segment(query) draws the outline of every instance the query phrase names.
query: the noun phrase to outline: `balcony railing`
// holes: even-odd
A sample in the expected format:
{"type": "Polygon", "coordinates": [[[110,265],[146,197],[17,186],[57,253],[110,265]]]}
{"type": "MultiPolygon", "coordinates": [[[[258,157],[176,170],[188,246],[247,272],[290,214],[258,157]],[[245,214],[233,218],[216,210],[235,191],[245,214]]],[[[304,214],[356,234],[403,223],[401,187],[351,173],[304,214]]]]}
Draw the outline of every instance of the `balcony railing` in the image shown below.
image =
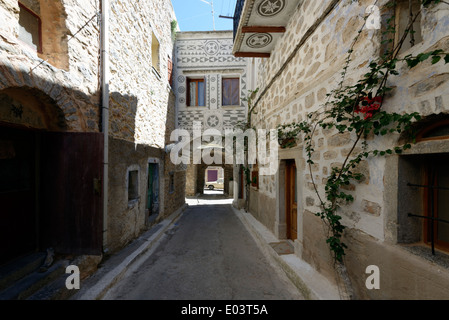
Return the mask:
{"type": "Polygon", "coordinates": [[[238,28],[243,8],[245,1],[246,0],[237,0],[234,14],[233,21],[233,25],[234,41],[235,39],[238,28]]]}

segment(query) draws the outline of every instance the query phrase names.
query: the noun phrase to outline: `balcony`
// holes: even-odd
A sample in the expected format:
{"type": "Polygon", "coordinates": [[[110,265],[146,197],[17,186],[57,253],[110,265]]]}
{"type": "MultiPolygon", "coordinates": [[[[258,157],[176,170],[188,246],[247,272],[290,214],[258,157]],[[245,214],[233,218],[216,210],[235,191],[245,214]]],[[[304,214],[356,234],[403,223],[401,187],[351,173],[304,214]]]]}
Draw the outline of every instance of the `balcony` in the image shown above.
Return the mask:
{"type": "Polygon", "coordinates": [[[234,41],[233,54],[237,57],[270,57],[271,52],[277,42],[282,36],[286,29],[287,24],[298,5],[303,0],[237,0],[236,7],[234,14],[234,41]]]}

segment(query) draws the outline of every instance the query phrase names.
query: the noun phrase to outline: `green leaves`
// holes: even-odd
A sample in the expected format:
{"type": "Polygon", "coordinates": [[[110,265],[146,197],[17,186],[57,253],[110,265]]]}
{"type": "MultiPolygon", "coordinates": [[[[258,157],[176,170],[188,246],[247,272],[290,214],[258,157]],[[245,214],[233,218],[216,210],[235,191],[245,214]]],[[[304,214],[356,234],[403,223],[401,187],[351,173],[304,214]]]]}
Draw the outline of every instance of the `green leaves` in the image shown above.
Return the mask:
{"type": "Polygon", "coordinates": [[[416,56],[409,55],[405,57],[404,58],[405,61],[410,69],[414,68],[416,66],[420,63],[425,61],[431,57],[432,57],[431,62],[433,64],[435,64],[439,62],[442,58],[444,55],[444,60],[446,64],[449,63],[449,54],[440,49],[432,51],[425,53],[421,53],[416,56]]]}
{"type": "MultiPolygon", "coordinates": [[[[354,202],[354,196],[352,191],[357,183],[363,181],[364,175],[356,171],[361,162],[371,157],[384,157],[398,155],[411,148],[411,143],[406,143],[400,146],[394,146],[380,150],[369,150],[368,141],[377,136],[399,135],[410,132],[411,140],[414,141],[412,129],[414,122],[421,120],[419,113],[396,113],[384,108],[383,104],[395,88],[388,86],[388,79],[390,75],[396,76],[403,72],[402,65],[406,64],[409,69],[414,68],[420,64],[426,62],[433,65],[440,63],[449,64],[449,53],[439,49],[399,58],[397,48],[399,44],[393,42],[390,38],[390,34],[396,34],[395,20],[392,16],[388,21],[388,26],[384,34],[389,37],[382,43],[392,43],[392,48],[387,50],[381,57],[374,58],[366,63],[367,67],[360,79],[351,84],[346,84],[354,46],[359,39],[360,31],[348,53],[348,56],[342,69],[341,80],[335,89],[326,94],[327,100],[322,110],[307,114],[307,121],[278,127],[279,135],[303,135],[304,149],[307,155],[306,161],[309,166],[313,184],[319,200],[319,210],[316,214],[329,226],[329,235],[326,241],[334,255],[335,260],[342,261],[347,246],[341,241],[345,227],[341,222],[341,217],[338,213],[342,206],[354,202]],[[319,193],[312,170],[315,141],[314,137],[316,130],[322,128],[321,132],[332,129],[338,134],[349,134],[352,142],[346,149],[343,163],[337,167],[332,168],[330,173],[324,180],[324,196],[319,193]],[[357,147],[361,143],[363,147],[357,147]]],[[[424,0],[420,3],[425,7],[442,2],[434,0],[424,0]]],[[[407,37],[399,35],[399,39],[404,42],[407,37]]],[[[394,0],[385,5],[394,5],[394,0]]]]}

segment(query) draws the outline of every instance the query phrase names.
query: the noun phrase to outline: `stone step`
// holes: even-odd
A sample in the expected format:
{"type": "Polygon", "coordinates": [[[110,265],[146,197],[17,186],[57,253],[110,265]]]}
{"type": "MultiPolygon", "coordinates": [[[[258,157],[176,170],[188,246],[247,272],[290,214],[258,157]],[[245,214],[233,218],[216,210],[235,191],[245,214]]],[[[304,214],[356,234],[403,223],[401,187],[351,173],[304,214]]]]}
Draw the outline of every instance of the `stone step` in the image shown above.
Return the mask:
{"type": "Polygon", "coordinates": [[[39,269],[39,268],[43,263],[45,259],[46,255],[44,252],[36,252],[17,259],[0,267],[0,292],[4,290],[9,287],[16,282],[27,275],[39,269]]]}
{"type": "Polygon", "coordinates": [[[66,267],[70,264],[68,260],[58,260],[44,272],[40,272],[39,268],[33,272],[29,274],[17,281],[7,288],[0,293],[0,300],[24,300],[28,298],[43,288],[62,276],[65,272],[66,267]]]}
{"type": "Polygon", "coordinates": [[[66,288],[66,280],[69,275],[64,273],[48,284],[38,290],[34,293],[29,296],[26,300],[69,300],[71,296],[75,294],[78,290],[70,290],[66,288]]]}

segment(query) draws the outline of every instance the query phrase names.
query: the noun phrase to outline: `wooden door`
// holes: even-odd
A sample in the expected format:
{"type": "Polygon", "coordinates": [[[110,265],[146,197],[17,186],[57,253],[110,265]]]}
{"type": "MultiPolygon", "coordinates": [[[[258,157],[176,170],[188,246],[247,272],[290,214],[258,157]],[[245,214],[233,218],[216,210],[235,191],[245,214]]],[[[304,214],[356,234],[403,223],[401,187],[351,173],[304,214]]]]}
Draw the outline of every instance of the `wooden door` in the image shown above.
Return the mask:
{"type": "Polygon", "coordinates": [[[103,205],[102,201],[103,159],[103,133],[46,133],[42,136],[41,145],[41,156],[40,199],[41,209],[39,223],[41,248],[53,247],[57,252],[72,254],[98,254],[102,252],[103,205]]]}
{"type": "Polygon", "coordinates": [[[424,228],[424,238],[428,244],[431,244],[433,240],[436,247],[441,249],[448,250],[449,248],[449,218],[449,156],[438,155],[437,157],[429,157],[427,163],[424,192],[425,214],[430,219],[425,219],[424,228]],[[442,220],[433,220],[437,218],[442,220]]]}
{"type": "Polygon", "coordinates": [[[286,201],[286,211],[287,233],[287,238],[293,240],[297,239],[297,181],[296,174],[297,176],[295,160],[286,162],[286,185],[285,189],[286,201]]]}

